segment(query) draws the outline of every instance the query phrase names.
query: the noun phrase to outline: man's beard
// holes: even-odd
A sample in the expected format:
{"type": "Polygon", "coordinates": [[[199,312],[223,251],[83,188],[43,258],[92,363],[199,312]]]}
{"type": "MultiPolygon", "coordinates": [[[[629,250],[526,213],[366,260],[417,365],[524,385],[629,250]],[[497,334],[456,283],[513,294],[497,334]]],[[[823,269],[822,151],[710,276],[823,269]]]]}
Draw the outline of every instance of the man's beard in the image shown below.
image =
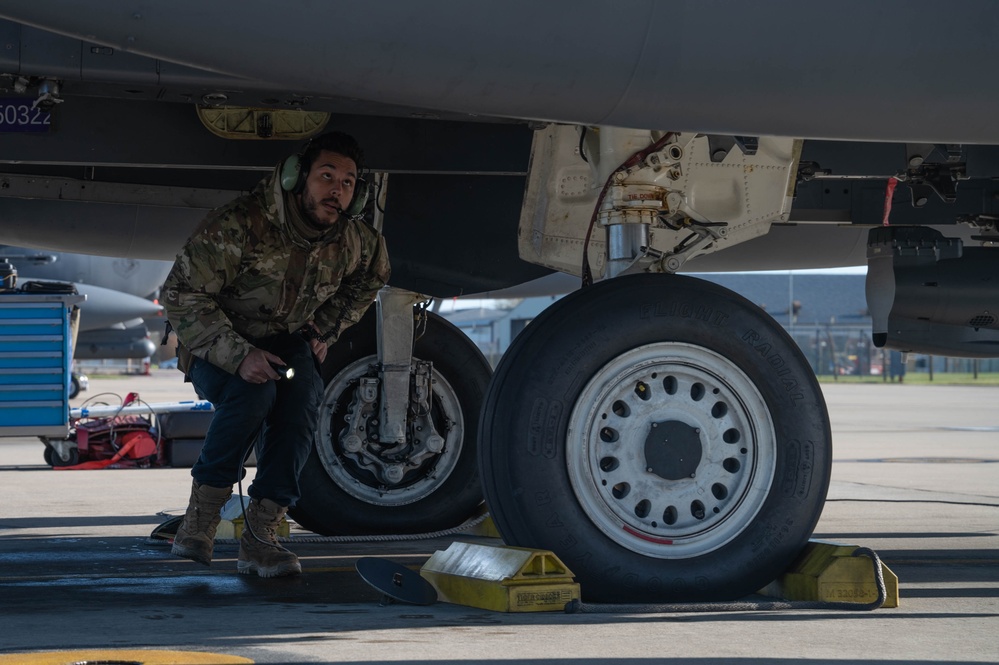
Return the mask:
{"type": "Polygon", "coordinates": [[[318,212],[322,203],[318,201],[307,192],[302,196],[302,209],[305,220],[308,225],[317,230],[325,230],[334,224],[339,217],[325,221],[319,216],[318,212]]]}

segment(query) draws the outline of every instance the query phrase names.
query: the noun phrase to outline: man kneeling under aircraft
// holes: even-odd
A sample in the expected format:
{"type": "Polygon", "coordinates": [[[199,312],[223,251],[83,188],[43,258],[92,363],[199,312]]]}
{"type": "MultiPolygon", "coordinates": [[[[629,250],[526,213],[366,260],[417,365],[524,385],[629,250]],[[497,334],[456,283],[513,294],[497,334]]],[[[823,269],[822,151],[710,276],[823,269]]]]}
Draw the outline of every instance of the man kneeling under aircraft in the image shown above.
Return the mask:
{"type": "Polygon", "coordinates": [[[320,368],[329,347],[345,329],[357,322],[389,279],[390,269],[384,238],[360,217],[367,191],[361,187],[362,150],[351,136],[333,131],[311,140],[300,153],[285,160],[251,192],[211,212],[186,243],[164,285],[163,304],[180,343],[178,364],[201,397],[214,403],[215,413],[200,456],[192,469],[193,484],[189,505],[173,544],[172,553],[208,565],[212,560],[214,538],[222,507],[243,475],[243,461],[260,436],[255,478],[247,491],[250,497],[236,568],[241,573],[270,577],[301,573],[298,557],[279,544],[275,533],[287,511],[300,498],[299,475],[309,454],[323,388],[320,368]],[[291,380],[281,380],[289,367],[295,373],[291,380]]]}

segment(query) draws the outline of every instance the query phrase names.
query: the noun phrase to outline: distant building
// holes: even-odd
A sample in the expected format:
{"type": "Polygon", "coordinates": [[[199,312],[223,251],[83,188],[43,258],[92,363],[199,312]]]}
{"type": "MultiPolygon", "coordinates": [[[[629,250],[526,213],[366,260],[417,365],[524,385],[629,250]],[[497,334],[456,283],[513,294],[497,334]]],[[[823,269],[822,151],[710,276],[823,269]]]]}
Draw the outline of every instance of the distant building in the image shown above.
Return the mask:
{"type": "Polygon", "coordinates": [[[695,276],[718,284],[738,293],[763,309],[787,330],[796,325],[849,325],[870,327],[871,321],[867,308],[865,289],[866,275],[747,273],[708,273],[695,276]]]}
{"type": "Polygon", "coordinates": [[[476,308],[461,309],[444,315],[450,322],[461,329],[469,338],[473,340],[494,367],[513,340],[530,322],[552,303],[563,296],[559,295],[529,298],[524,299],[514,306],[506,309],[476,308]]]}

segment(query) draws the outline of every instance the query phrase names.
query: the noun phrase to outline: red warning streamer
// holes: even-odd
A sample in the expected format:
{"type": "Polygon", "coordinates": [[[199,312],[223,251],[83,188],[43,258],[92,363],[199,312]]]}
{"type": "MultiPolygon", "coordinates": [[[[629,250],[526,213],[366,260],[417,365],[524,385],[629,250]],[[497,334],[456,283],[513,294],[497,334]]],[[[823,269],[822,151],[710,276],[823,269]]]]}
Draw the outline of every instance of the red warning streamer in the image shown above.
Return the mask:
{"type": "Polygon", "coordinates": [[[892,206],[894,192],[899,181],[896,177],[893,176],[888,179],[886,190],[884,208],[883,218],[882,222],[883,226],[889,226],[889,217],[892,206]]]}

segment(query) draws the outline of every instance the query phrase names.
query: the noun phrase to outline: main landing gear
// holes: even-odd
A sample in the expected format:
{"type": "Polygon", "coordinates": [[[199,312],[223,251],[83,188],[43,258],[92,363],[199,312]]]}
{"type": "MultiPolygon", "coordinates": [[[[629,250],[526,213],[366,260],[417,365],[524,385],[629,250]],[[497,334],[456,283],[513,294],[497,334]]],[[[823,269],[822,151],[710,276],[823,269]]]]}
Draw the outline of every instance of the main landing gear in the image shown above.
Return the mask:
{"type": "Polygon", "coordinates": [[[587,600],[640,602],[644,601],[733,599],[751,593],[773,580],[808,540],[823,508],[831,470],[831,433],[826,408],[816,380],[796,345],[770,317],[740,296],[706,281],[674,275],[643,274],[616,278],[576,292],[555,303],[525,329],[503,357],[488,391],[479,436],[484,491],[490,511],[507,544],[552,550],[574,571],[587,600]]]}
{"type": "Polygon", "coordinates": [[[476,436],[482,402],[492,370],[478,348],[461,331],[434,313],[426,312],[425,327],[417,326],[415,345],[407,338],[405,356],[412,348],[412,357],[403,369],[401,435],[397,441],[386,440],[381,421],[387,417],[382,406],[384,373],[377,357],[375,307],[356,325],[351,328],[332,346],[322,369],[326,388],[313,450],[300,477],[302,497],[290,515],[305,528],[326,535],[422,533],[456,526],[473,514],[483,499],[478,472],[476,436]]]}

